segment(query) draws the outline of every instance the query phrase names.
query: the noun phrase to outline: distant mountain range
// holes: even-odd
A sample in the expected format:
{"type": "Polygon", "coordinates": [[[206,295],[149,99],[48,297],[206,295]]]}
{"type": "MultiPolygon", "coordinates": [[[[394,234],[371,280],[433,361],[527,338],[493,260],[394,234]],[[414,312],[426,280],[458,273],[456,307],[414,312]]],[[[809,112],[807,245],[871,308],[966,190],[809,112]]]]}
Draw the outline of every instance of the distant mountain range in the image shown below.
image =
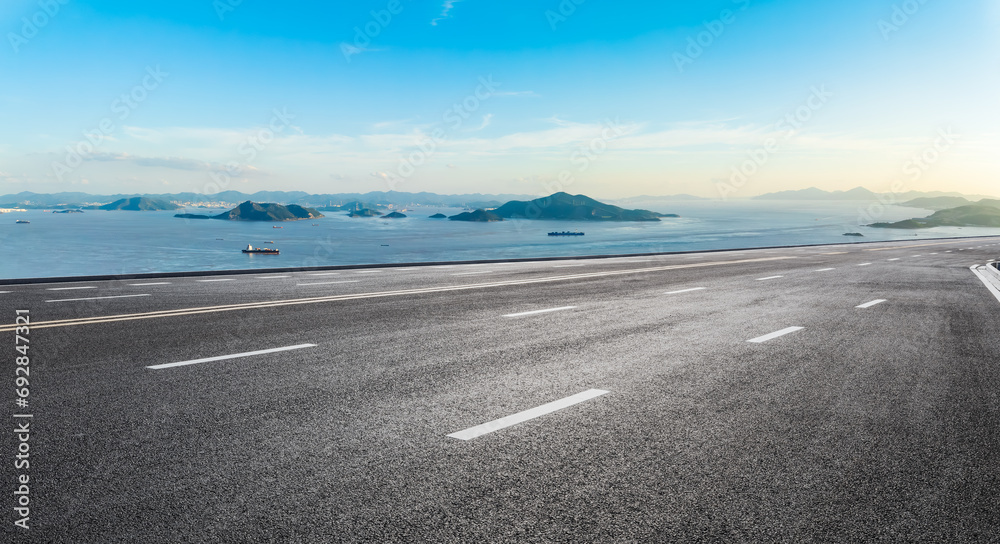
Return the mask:
{"type": "Polygon", "coordinates": [[[753,197],[754,200],[830,200],[853,201],[873,201],[878,200],[896,202],[905,205],[916,199],[949,197],[963,199],[966,203],[976,200],[995,198],[990,196],[982,195],[966,195],[956,192],[947,192],[933,191],[929,192],[909,191],[902,193],[876,193],[865,188],[859,187],[845,191],[826,191],[813,187],[805,189],[776,192],[753,197]]]}

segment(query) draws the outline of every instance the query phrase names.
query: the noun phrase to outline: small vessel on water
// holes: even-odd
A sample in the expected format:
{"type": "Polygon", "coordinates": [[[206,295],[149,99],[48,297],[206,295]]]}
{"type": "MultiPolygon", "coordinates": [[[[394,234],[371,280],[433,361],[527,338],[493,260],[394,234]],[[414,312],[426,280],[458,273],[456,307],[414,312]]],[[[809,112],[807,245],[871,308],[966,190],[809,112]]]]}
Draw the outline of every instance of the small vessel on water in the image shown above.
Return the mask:
{"type": "Polygon", "coordinates": [[[30,221],[21,219],[16,220],[17,225],[18,224],[26,224],[30,223],[30,221]]]}
{"type": "Polygon", "coordinates": [[[283,226],[272,226],[272,228],[283,228],[283,226]]]}
{"type": "Polygon", "coordinates": [[[577,231],[562,231],[560,232],[549,232],[548,235],[551,236],[582,236],[586,233],[577,231]]]}
{"type": "Polygon", "coordinates": [[[241,251],[246,254],[271,254],[278,255],[280,250],[272,248],[254,248],[251,243],[246,248],[241,251]]]}

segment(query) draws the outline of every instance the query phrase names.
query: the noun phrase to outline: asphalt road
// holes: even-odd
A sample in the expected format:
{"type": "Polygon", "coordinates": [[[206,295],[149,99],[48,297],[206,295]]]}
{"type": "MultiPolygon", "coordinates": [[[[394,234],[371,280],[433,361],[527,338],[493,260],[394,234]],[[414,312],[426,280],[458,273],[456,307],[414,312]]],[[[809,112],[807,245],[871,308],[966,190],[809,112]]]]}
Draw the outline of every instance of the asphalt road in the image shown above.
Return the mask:
{"type": "Polygon", "coordinates": [[[13,542],[901,542],[998,542],[1000,521],[1000,302],[969,268],[1000,257],[1000,238],[869,244],[613,259],[396,268],[0,286],[0,323],[13,324],[18,309],[30,315],[30,405],[15,407],[15,330],[0,326],[8,427],[30,420],[30,468],[14,468],[20,435],[10,432],[2,442],[4,533],[13,542]],[[16,527],[17,477],[30,476],[30,530],[16,527]]]}

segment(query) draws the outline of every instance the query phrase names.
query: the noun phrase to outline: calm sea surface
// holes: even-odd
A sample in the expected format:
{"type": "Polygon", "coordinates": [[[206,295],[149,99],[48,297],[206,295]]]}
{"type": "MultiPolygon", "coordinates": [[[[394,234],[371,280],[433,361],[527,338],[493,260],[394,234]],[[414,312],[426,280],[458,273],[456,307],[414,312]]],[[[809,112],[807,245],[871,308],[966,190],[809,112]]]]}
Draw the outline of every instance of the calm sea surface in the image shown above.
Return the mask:
{"type": "MultiPolygon", "coordinates": [[[[38,210],[0,214],[0,279],[200,270],[213,270],[485,259],[682,251],[999,234],[1000,229],[970,228],[939,228],[914,231],[859,228],[859,203],[838,202],[630,202],[628,206],[682,215],[656,223],[606,223],[514,220],[497,223],[473,223],[428,219],[429,215],[440,212],[450,215],[463,211],[451,208],[422,207],[408,210],[406,219],[350,218],[341,212],[328,212],[322,219],[280,223],[174,219],[174,212],[88,211],[81,214],[55,214],[38,210]],[[245,255],[240,250],[248,245],[279,248],[281,255],[245,255]],[[579,230],[587,233],[581,237],[548,237],[547,231],[579,230]],[[844,232],[863,232],[866,238],[844,237],[844,232]],[[31,224],[15,224],[16,219],[28,219],[31,224]]],[[[930,211],[891,206],[877,220],[890,221],[927,216],[930,211]]],[[[219,213],[192,209],[190,213],[219,213]]]]}

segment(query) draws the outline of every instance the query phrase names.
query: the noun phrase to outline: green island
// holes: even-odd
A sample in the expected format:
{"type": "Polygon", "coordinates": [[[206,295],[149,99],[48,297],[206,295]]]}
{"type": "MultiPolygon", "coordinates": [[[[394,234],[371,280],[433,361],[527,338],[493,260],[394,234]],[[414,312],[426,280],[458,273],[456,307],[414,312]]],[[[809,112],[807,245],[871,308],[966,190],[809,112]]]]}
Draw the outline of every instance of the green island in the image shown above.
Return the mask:
{"type": "Polygon", "coordinates": [[[448,217],[449,220],[456,221],[479,222],[494,222],[503,221],[504,219],[495,213],[482,209],[478,209],[471,212],[464,212],[448,217]]]}
{"type": "Polygon", "coordinates": [[[381,216],[381,213],[369,208],[363,208],[359,209],[351,210],[347,215],[350,217],[372,217],[381,216]]]}
{"type": "Polygon", "coordinates": [[[679,217],[674,214],[664,214],[640,209],[630,210],[600,202],[584,195],[573,195],[563,192],[558,192],[549,196],[528,201],[510,201],[492,211],[501,218],[595,221],[658,221],[664,217],[679,217]]]}
{"type": "Polygon", "coordinates": [[[213,216],[194,214],[177,214],[173,217],[188,219],[213,219],[239,221],[269,221],[273,222],[302,220],[324,217],[321,213],[314,209],[292,204],[286,205],[271,203],[257,203],[247,200],[235,208],[224,213],[213,216]]]}

